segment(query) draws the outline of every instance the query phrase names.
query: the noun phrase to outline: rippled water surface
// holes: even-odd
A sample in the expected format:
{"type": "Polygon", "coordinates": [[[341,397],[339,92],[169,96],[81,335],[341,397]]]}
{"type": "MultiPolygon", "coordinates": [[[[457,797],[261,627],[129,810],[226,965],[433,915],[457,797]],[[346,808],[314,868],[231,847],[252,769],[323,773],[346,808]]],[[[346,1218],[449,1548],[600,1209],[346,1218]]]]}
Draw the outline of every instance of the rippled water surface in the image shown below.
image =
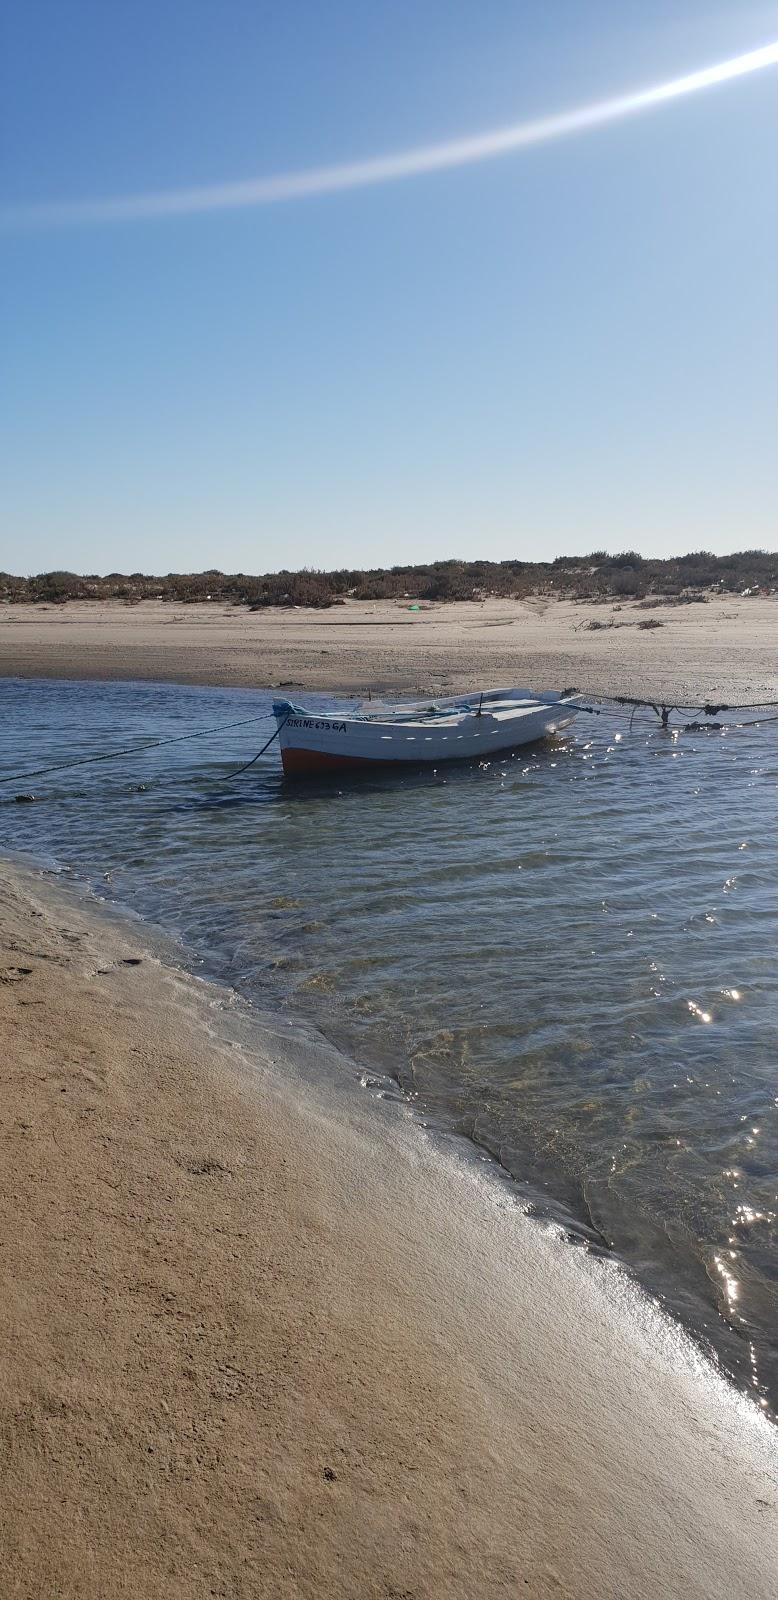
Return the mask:
{"type": "Polygon", "coordinates": [[[217,725],[215,736],[0,787],[0,825],[5,846],[66,867],[182,936],[214,972],[250,996],[310,1013],[338,1042],[393,1071],[407,1091],[497,1156],[541,1208],[561,1216],[584,1237],[614,1250],[710,1344],[724,1365],[764,1400],[778,1403],[778,1072],[776,1068],[778,905],[778,724],[720,732],[662,732],[651,716],[582,716],[569,738],[486,764],[293,786],[282,781],[276,747],[233,784],[224,776],[256,751],[273,724],[228,728],[226,724],[269,711],[267,694],[155,685],[0,682],[3,772],[12,773],[142,740],[217,725]],[[15,792],[35,792],[34,806],[14,803],[15,792]]]}

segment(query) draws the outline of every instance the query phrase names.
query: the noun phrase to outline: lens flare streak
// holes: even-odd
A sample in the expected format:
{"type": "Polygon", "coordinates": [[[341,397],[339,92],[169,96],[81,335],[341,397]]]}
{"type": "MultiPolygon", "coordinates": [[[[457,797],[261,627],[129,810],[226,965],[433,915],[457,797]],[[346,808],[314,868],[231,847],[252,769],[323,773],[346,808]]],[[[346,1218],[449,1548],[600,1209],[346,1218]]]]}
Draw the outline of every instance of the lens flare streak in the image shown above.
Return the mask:
{"type": "Polygon", "coordinates": [[[441,143],[342,164],[220,184],[91,200],[45,203],[0,209],[0,227],[7,231],[40,227],[57,227],[162,218],[255,207],[358,189],[474,164],[596,128],[647,111],[778,64],[778,40],[759,48],[660,84],[536,119],[441,143]]]}

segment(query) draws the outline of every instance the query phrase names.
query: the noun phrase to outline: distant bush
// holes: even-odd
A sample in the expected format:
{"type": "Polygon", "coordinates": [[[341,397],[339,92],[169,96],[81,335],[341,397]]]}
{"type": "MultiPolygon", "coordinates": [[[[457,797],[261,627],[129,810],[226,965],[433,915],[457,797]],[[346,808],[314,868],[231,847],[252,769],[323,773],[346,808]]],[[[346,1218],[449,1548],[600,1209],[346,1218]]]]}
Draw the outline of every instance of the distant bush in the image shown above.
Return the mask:
{"type": "Polygon", "coordinates": [[[755,549],[719,557],[703,550],[668,559],[643,558],[636,551],[557,557],[552,562],[448,560],[387,568],[285,571],[260,575],[223,573],[216,569],[198,573],[80,575],[67,571],[53,571],[26,578],[0,572],[0,599],[9,603],[44,602],[51,604],[119,598],[130,604],[149,598],[177,604],[217,602],[261,608],[268,606],[328,607],[352,597],[360,601],[475,601],[490,597],[521,598],[530,594],[547,594],[579,601],[615,598],[658,604],[703,602],[709,594],[770,591],[778,587],[778,555],[755,549]]]}

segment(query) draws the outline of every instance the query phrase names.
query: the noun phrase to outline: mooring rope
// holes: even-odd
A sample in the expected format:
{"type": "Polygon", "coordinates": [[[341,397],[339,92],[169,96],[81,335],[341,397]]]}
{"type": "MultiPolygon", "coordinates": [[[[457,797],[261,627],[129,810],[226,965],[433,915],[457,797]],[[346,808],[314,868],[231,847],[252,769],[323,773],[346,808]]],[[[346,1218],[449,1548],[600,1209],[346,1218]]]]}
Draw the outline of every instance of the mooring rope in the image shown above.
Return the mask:
{"type": "Polygon", "coordinates": [[[750,710],[778,706],[778,700],[761,700],[757,702],[737,703],[686,703],[675,700],[669,701],[660,696],[649,699],[620,695],[601,695],[594,693],[589,698],[596,700],[637,707],[645,707],[657,711],[659,707],[682,711],[698,711],[707,716],[714,716],[723,711],[750,710]]]}
{"type": "Polygon", "coordinates": [[[246,771],[255,764],[279,735],[283,727],[288,720],[292,712],[287,712],[285,716],[280,720],[274,732],[253,758],[242,767],[228,774],[222,779],[215,779],[212,781],[229,781],[246,771]]]}
{"type": "Polygon", "coordinates": [[[69,770],[80,766],[143,753],[163,746],[207,736],[211,734],[224,732],[234,728],[269,720],[273,713],[267,713],[253,717],[194,731],[188,734],[154,739],[143,744],[119,749],[63,763],[54,764],[25,772],[0,776],[0,783],[19,782],[53,772],[69,770]]]}
{"type": "MultiPolygon", "coordinates": [[[[778,706],[778,700],[740,703],[713,703],[693,704],[675,701],[667,701],[659,697],[650,699],[621,695],[603,695],[593,694],[589,697],[606,705],[630,706],[629,727],[631,732],[636,711],[641,708],[651,710],[665,729],[675,728],[679,731],[719,731],[728,727],[740,729],[778,721],[778,717],[759,717],[743,722],[730,723],[708,722],[690,722],[679,725],[669,722],[674,712],[689,712],[696,713],[713,720],[722,712],[732,711],[768,709],[778,706]]],[[[580,705],[577,710],[601,715],[601,708],[580,705]]]]}

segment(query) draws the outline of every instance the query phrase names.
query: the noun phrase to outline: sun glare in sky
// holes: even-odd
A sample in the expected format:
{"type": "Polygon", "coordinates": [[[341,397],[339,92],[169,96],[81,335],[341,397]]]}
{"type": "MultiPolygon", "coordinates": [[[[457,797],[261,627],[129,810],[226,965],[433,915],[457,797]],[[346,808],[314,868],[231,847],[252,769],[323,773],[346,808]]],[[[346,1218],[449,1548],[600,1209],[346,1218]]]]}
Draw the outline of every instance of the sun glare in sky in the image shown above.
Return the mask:
{"type": "Polygon", "coordinates": [[[537,119],[454,140],[344,164],[209,186],[75,202],[57,202],[0,211],[0,222],[5,228],[46,227],[160,218],[264,205],[375,185],[475,163],[601,126],[637,114],[778,64],[778,40],[762,47],[663,83],[537,119]]]}

